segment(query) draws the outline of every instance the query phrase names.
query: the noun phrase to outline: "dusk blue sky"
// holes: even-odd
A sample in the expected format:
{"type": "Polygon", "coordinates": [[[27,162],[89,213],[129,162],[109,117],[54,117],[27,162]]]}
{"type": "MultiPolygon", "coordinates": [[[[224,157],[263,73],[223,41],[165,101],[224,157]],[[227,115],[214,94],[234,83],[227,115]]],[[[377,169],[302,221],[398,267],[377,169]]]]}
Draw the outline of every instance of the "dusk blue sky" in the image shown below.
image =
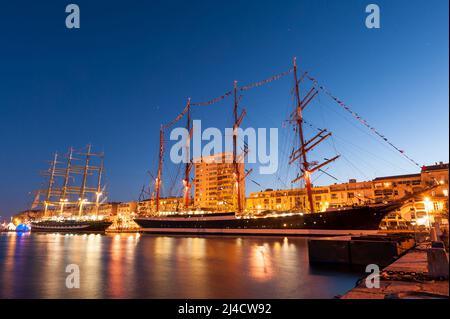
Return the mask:
{"type": "MultiPolygon", "coordinates": [[[[65,152],[70,146],[81,147],[89,143],[106,153],[106,174],[110,201],[137,200],[141,187],[149,181],[148,170],[156,172],[159,125],[170,121],[182,110],[188,96],[194,101],[208,100],[230,89],[235,79],[244,85],[290,69],[294,55],[298,58],[300,72],[307,70],[418,163],[425,164],[448,160],[449,147],[448,0],[413,0],[365,1],[361,0],[229,1],[101,1],[75,0],[81,10],[81,28],[69,30],[65,26],[65,7],[70,1],[18,1],[2,1],[0,10],[0,216],[4,217],[28,208],[32,198],[29,194],[43,183],[38,173],[45,168],[54,151],[65,152]],[[365,28],[365,6],[375,2],[381,7],[381,29],[365,28]]],[[[341,182],[353,177],[361,181],[383,175],[416,173],[419,169],[353,119],[324,94],[305,111],[305,119],[320,127],[326,127],[335,132],[334,140],[328,141],[314,160],[340,153],[345,155],[327,170],[341,182]]],[[[280,145],[285,140],[282,125],[289,103],[292,80],[291,76],[244,94],[241,104],[249,113],[242,126],[280,127],[280,145]]],[[[205,126],[231,127],[232,100],[228,99],[212,107],[194,110],[194,118],[202,119],[205,126]]],[[[247,192],[269,187],[283,187],[279,178],[254,174],[251,178],[263,186],[247,181],[247,192]]],[[[326,184],[336,182],[323,175],[315,184],[326,184]]]]}

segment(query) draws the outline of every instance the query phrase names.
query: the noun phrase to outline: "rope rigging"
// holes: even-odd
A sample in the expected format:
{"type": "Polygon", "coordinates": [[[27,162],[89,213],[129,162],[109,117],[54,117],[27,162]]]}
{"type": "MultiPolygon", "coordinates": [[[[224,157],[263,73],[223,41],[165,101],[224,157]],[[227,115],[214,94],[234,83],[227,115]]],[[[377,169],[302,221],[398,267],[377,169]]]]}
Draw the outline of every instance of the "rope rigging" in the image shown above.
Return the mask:
{"type": "MultiPolygon", "coordinates": [[[[295,75],[295,82],[297,86],[297,91],[298,101],[292,100],[289,104],[300,105],[301,110],[321,91],[337,103],[362,124],[384,141],[388,146],[357,124],[352,124],[388,149],[392,148],[416,166],[420,167],[420,165],[405,153],[406,152],[395,145],[357,113],[341,100],[336,97],[307,72],[303,73],[297,81],[296,69],[295,63],[293,68],[259,81],[242,86],[237,86],[236,81],[234,89],[228,91],[221,95],[206,101],[191,103],[191,99],[189,98],[185,107],[173,120],[166,124],[161,125],[161,137],[160,145],[167,143],[164,139],[164,131],[172,127],[186,115],[188,123],[190,122],[191,107],[210,106],[215,104],[229,97],[234,96],[235,106],[235,112],[242,111],[245,115],[245,110],[239,106],[242,97],[239,93],[263,86],[269,83],[280,79],[292,73],[295,75]],[[302,100],[300,100],[298,83],[306,79],[310,80],[313,84],[311,90],[304,95],[302,100]]],[[[280,153],[287,157],[294,157],[294,149],[290,152],[290,145],[295,145],[298,139],[299,127],[295,126],[292,130],[288,129],[282,137],[280,153]]],[[[169,182],[166,187],[169,186],[166,190],[170,196],[174,196],[174,191],[178,194],[179,179],[182,165],[178,165],[178,171],[171,171],[168,175],[169,182]]],[[[273,175],[276,180],[275,184],[283,184],[283,187],[288,188],[285,182],[291,174],[290,167],[286,161],[282,161],[280,168],[286,166],[284,170],[279,170],[273,175]]],[[[339,179],[329,174],[326,169],[321,169],[322,165],[318,165],[317,161],[306,161],[306,157],[304,161],[305,165],[315,165],[314,170],[316,169],[321,173],[314,181],[324,175],[339,181],[339,179]]],[[[319,133],[312,139],[308,143],[314,140],[316,137],[321,138],[317,143],[329,136],[322,136],[321,134],[328,134],[327,130],[315,127],[300,117],[300,121],[319,133]]],[[[292,161],[299,167],[299,172],[294,181],[300,180],[300,183],[304,183],[300,176],[302,172],[306,175],[309,172],[308,167],[302,169],[302,164],[294,158],[292,161]]],[[[283,121],[282,127],[285,128],[295,120],[295,111],[292,113],[292,106],[288,105],[289,108],[287,113],[289,120],[283,121]]],[[[159,186],[158,191],[160,191],[163,187],[160,176],[163,169],[162,159],[164,156],[164,149],[162,148],[160,155],[159,175],[156,179],[159,186]]],[[[345,161],[362,175],[368,178],[365,174],[356,167],[347,157],[343,156],[345,161]]],[[[240,137],[244,146],[243,153],[249,152],[248,146],[244,139],[240,137]]],[[[334,138],[332,137],[331,142],[335,152],[339,154],[336,147],[334,138]]],[[[325,158],[325,165],[337,158],[337,157],[331,159],[325,158]]],[[[308,151],[317,144],[311,144],[310,148],[304,147],[304,152],[308,151]]],[[[240,125],[241,117],[238,122],[235,118],[234,124],[240,125]]],[[[251,180],[252,182],[261,187],[257,181],[251,180]]],[[[300,143],[304,143],[302,136],[300,143]]],[[[352,122],[352,120],[347,118],[347,121],[352,122]]],[[[292,94],[294,98],[294,88],[292,94]]],[[[186,173],[188,177],[190,173],[186,173]]],[[[310,203],[314,202],[310,199],[310,203]]]]}
{"type": "MultiPolygon", "coordinates": [[[[335,107],[321,100],[320,96],[318,96],[318,104],[319,108],[325,108],[331,111],[338,116],[344,120],[350,125],[365,135],[366,135],[388,150],[397,154],[399,153],[387,144],[382,141],[376,136],[359,126],[353,121],[344,116],[344,114],[340,113],[335,107]]],[[[394,168],[405,172],[409,171],[404,167],[399,166],[376,154],[358,145],[353,143],[334,133],[330,140],[333,142],[333,146],[336,152],[337,152],[335,145],[335,138],[345,143],[345,148],[350,152],[347,146],[351,146],[370,155],[374,158],[376,158],[384,162],[394,168]]],[[[369,162],[361,158],[360,160],[366,164],[374,173],[377,169],[369,162]]],[[[354,157],[358,157],[360,153],[356,152],[357,153],[352,152],[354,157]]],[[[340,143],[340,147],[344,147],[344,145],[340,143]]]]}
{"type": "Polygon", "coordinates": [[[371,125],[363,118],[359,114],[355,112],[346,104],[335,96],[328,90],[324,86],[320,85],[316,79],[312,77],[305,73],[306,78],[307,78],[317,87],[342,107],[361,123],[364,125],[377,135],[392,147],[396,150],[403,156],[416,166],[421,167],[421,165],[419,164],[405,153],[405,151],[396,146],[384,135],[379,132],[376,128],[371,125]]]}
{"type": "MultiPolygon", "coordinates": [[[[188,99],[187,103],[182,112],[177,115],[172,121],[166,124],[161,125],[161,131],[164,136],[164,131],[168,129],[174,125],[184,117],[190,110],[191,106],[208,106],[216,103],[224,99],[229,96],[233,95],[236,90],[230,90],[219,96],[208,101],[202,102],[191,103],[190,98],[188,99]]],[[[241,92],[249,90],[253,88],[259,87],[271,82],[279,79],[291,73],[293,70],[292,68],[286,71],[272,76],[263,80],[239,87],[236,88],[237,91],[241,92]]],[[[179,170],[176,177],[176,178],[172,180],[171,186],[169,189],[169,193],[173,194],[173,191],[176,186],[176,180],[179,175],[179,170]]],[[[243,96],[239,95],[237,99],[238,105],[243,96]]],[[[162,158],[164,155],[164,151],[160,155],[162,158]]],[[[163,187],[161,183],[159,190],[163,187]]],[[[160,143],[165,143],[164,139],[160,143]]],[[[157,197],[159,198],[159,194],[157,197]]]]}

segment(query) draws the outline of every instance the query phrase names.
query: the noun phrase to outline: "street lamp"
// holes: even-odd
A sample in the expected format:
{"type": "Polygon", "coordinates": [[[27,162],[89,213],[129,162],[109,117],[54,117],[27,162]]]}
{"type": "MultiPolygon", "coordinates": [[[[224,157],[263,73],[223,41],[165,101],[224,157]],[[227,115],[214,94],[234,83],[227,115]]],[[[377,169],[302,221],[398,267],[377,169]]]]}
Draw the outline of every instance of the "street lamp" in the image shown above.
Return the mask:
{"type": "Polygon", "coordinates": [[[424,203],[426,215],[427,220],[428,224],[428,227],[431,228],[430,217],[429,218],[429,213],[432,209],[432,202],[431,202],[429,197],[425,197],[424,199],[424,203]]]}

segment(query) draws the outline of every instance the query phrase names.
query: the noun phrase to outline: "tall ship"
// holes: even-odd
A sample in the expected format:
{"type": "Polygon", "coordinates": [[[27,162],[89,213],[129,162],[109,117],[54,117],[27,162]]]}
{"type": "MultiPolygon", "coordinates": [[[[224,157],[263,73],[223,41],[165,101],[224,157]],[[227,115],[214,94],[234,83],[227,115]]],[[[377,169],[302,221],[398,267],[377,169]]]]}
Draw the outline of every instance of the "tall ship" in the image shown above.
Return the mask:
{"type": "MultiPolygon", "coordinates": [[[[309,153],[333,134],[326,129],[318,129],[317,133],[308,139],[305,136],[303,111],[322,89],[316,82],[311,89],[301,96],[300,83],[308,76],[306,71],[299,77],[295,57],[293,67],[288,71],[264,81],[244,87],[239,87],[235,81],[233,89],[222,96],[202,105],[206,105],[227,97],[233,97],[233,132],[232,171],[230,175],[233,181],[233,208],[229,211],[208,211],[191,204],[190,191],[192,184],[190,173],[194,161],[189,157],[185,164],[183,180],[183,197],[182,210],[167,211],[161,210],[161,192],[163,161],[165,149],[165,131],[182,118],[187,117],[186,128],[189,133],[185,148],[189,147],[192,134],[191,107],[199,104],[191,103],[189,99],[183,111],[169,124],[161,126],[158,169],[154,182],[154,189],[152,199],[154,210],[134,220],[146,233],[197,234],[283,235],[344,234],[353,234],[377,232],[380,223],[387,214],[400,208],[406,199],[388,202],[367,202],[360,205],[345,206],[320,210],[316,206],[312,187],[312,174],[319,171],[328,175],[324,170],[325,166],[337,160],[340,154],[325,159],[322,163],[310,160],[309,153]],[[239,128],[246,113],[245,109],[240,114],[239,107],[242,91],[259,86],[289,74],[293,74],[293,84],[292,93],[294,101],[294,108],[290,110],[290,116],[286,121],[295,133],[296,143],[288,157],[289,165],[294,166],[298,173],[291,183],[303,182],[307,199],[301,207],[285,211],[266,211],[257,213],[246,211],[244,205],[245,198],[243,182],[252,171],[243,169],[245,158],[250,150],[244,145],[243,149],[238,149],[239,128]]],[[[186,154],[190,154],[187,148],[186,154]]]]}
{"type": "Polygon", "coordinates": [[[77,149],[71,147],[66,154],[61,155],[55,152],[49,168],[41,174],[46,177],[46,188],[38,190],[32,208],[40,207],[43,215],[30,222],[31,232],[68,232],[73,233],[104,232],[112,223],[99,213],[100,204],[106,199],[104,186],[102,187],[104,166],[104,153],[94,153],[90,144],[83,148],[77,149]]]}

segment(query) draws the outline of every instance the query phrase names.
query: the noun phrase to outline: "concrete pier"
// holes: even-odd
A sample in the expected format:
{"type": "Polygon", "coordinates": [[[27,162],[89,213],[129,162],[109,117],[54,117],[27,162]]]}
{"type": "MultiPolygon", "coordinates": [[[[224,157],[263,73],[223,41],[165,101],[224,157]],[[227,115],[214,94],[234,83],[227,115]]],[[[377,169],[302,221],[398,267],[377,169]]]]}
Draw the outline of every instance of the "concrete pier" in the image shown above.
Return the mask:
{"type": "MultiPolygon", "coordinates": [[[[449,285],[448,276],[433,276],[430,272],[435,265],[432,260],[430,261],[430,256],[433,256],[431,245],[421,245],[421,246],[411,250],[383,270],[380,277],[379,288],[367,288],[365,280],[361,280],[360,284],[341,297],[341,299],[422,299],[449,298],[449,285]]],[[[445,255],[447,266],[448,269],[448,254],[442,251],[445,255]]]]}
{"type": "Polygon", "coordinates": [[[309,259],[311,263],[332,263],[353,265],[366,266],[370,264],[375,264],[381,267],[387,266],[409,249],[413,247],[415,243],[414,238],[408,235],[377,235],[355,236],[323,237],[308,240],[309,259]]]}

